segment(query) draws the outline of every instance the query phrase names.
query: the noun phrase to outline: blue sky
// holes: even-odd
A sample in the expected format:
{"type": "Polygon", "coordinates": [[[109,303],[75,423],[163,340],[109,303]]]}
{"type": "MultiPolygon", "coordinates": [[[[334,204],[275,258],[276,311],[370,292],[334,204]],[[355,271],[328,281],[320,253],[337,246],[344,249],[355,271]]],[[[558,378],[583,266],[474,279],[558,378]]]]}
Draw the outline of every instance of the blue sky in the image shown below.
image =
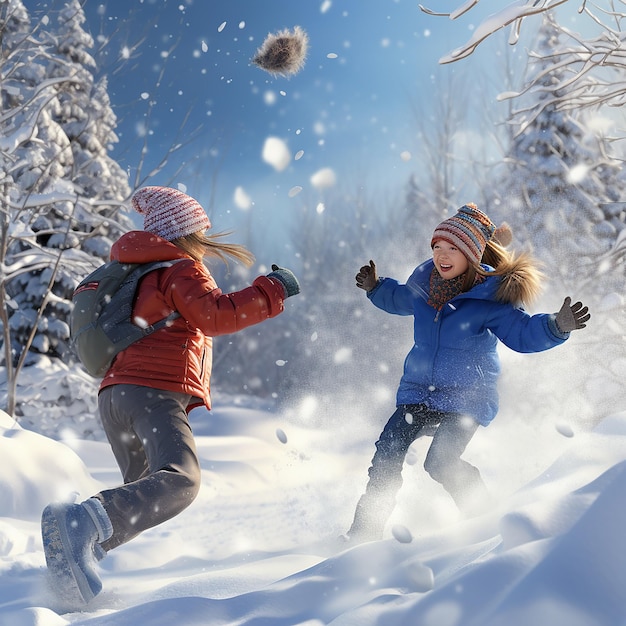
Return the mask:
{"type": "MultiPolygon", "coordinates": [[[[437,60],[468,39],[478,21],[502,6],[501,0],[485,0],[458,21],[424,15],[415,0],[220,0],[89,0],[85,5],[87,28],[98,42],[109,41],[98,58],[98,75],[107,74],[111,101],[119,120],[120,141],[112,154],[128,172],[134,184],[145,128],[150,133],[144,174],[159,161],[173,143],[189,141],[193,128],[201,128],[193,141],[171,159],[169,167],[143,183],[181,185],[206,207],[218,229],[236,227],[242,216],[233,199],[236,187],[243,189],[252,202],[253,220],[269,226],[282,223],[299,202],[321,200],[309,179],[320,168],[331,168],[337,176],[337,187],[351,191],[362,185],[371,193],[399,195],[412,172],[421,167],[416,110],[437,114],[434,92],[448,81],[450,74],[462,75],[472,87],[497,68],[493,51],[506,46],[503,36],[488,42],[466,61],[442,66],[437,60]],[[306,64],[299,74],[289,79],[273,77],[249,62],[267,34],[298,25],[309,35],[310,49],[306,64]],[[293,155],[303,154],[280,173],[260,157],[265,139],[271,135],[283,140],[293,155]],[[290,190],[301,187],[302,195],[290,196],[290,190]],[[182,171],[171,179],[173,171],[182,167],[182,171]]],[[[457,9],[461,0],[434,1],[425,5],[443,11],[457,9]]],[[[487,95],[487,106],[494,106],[494,119],[500,116],[494,93],[487,95]]],[[[459,92],[448,96],[469,103],[469,93],[459,92]]],[[[45,3],[33,2],[31,7],[45,8],[45,3]]]]}
{"type": "Polygon", "coordinates": [[[157,161],[172,143],[183,119],[191,111],[189,129],[203,125],[197,140],[174,163],[189,163],[177,180],[208,206],[215,192],[215,213],[233,210],[232,194],[237,186],[244,187],[254,202],[254,210],[271,211],[270,205],[285,207],[298,200],[287,196],[293,186],[309,187],[310,176],[322,167],[331,167],[338,175],[338,185],[354,186],[366,182],[372,188],[396,187],[407,179],[415,162],[401,159],[402,151],[415,152],[415,122],[410,104],[428,100],[434,82],[445,80],[444,73],[468,68],[438,65],[438,59],[470,34],[471,22],[459,23],[423,15],[415,1],[401,0],[302,2],[239,0],[224,2],[191,2],[110,0],[86,5],[89,30],[95,35],[114,32],[101,68],[109,77],[109,92],[119,119],[120,144],[115,152],[133,175],[138,161],[137,131],[143,127],[149,100],[156,104],[152,114],[149,161],[157,161]],[[291,79],[275,78],[249,63],[267,33],[300,25],[310,37],[310,50],[304,70],[291,79]],[[262,144],[269,135],[284,140],[293,154],[303,150],[303,157],[279,173],[261,159],[262,144]]]}

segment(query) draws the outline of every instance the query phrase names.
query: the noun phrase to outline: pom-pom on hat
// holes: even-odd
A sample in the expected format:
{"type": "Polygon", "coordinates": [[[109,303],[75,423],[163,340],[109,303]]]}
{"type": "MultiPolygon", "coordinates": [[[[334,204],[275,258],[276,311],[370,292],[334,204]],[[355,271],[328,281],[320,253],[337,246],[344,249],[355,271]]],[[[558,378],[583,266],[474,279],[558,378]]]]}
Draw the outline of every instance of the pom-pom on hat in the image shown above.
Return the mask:
{"type": "Polygon", "coordinates": [[[201,205],[193,198],[174,188],[155,186],[150,186],[139,189],[135,192],[131,200],[133,208],[144,216],[144,230],[157,235],[168,241],[172,241],[178,238],[209,229],[211,224],[209,219],[201,205]]]}
{"type": "Polygon", "coordinates": [[[461,207],[456,214],[439,224],[434,231],[431,242],[431,248],[437,240],[443,239],[458,248],[466,257],[469,261],[479,265],[487,243],[493,236],[496,228],[487,215],[480,211],[475,204],[470,203],[461,207]]]}
{"type": "Polygon", "coordinates": [[[491,240],[496,242],[505,248],[509,246],[512,242],[513,238],[513,233],[511,228],[509,224],[503,221],[496,229],[491,240]]]}

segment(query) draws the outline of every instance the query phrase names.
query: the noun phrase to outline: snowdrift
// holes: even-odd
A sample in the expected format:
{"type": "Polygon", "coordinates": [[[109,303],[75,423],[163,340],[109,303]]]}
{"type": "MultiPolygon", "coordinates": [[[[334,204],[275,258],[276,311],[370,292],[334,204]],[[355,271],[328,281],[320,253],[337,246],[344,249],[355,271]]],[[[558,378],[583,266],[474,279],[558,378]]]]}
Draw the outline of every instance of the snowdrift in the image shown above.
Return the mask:
{"type": "MultiPolygon", "coordinates": [[[[20,428],[9,416],[0,413],[0,453],[4,465],[0,478],[0,622],[5,626],[58,626],[73,624],[94,626],[249,625],[319,625],[522,626],[545,623],[554,626],[617,626],[626,620],[626,537],[626,413],[613,414],[592,432],[569,437],[553,463],[522,487],[501,497],[491,512],[465,521],[452,514],[435,525],[407,516],[395,516],[384,541],[350,547],[337,538],[349,522],[370,451],[339,449],[339,443],[326,432],[286,423],[283,417],[264,410],[231,405],[217,406],[210,417],[203,409],[191,413],[203,469],[203,486],[197,501],[178,517],[112,552],[102,563],[103,592],[82,612],[63,612],[48,589],[39,529],[40,510],[52,499],[86,497],[120,480],[107,444],[68,439],[61,443],[20,428]]],[[[443,497],[433,486],[425,486],[423,495],[434,503],[443,497]]],[[[398,511],[408,510],[400,493],[398,511]]]]}

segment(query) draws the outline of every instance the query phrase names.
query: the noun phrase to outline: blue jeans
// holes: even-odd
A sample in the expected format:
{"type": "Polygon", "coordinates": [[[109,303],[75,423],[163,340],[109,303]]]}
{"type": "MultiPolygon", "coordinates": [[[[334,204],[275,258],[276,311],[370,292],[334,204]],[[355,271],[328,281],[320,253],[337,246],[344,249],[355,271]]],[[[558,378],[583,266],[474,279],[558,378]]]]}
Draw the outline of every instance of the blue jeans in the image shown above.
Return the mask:
{"type": "Polygon", "coordinates": [[[104,429],[123,477],[123,486],[105,490],[94,496],[100,500],[112,523],[114,536],[101,544],[108,551],[128,541],[141,532],[173,517],[190,505],[197,495],[200,487],[201,473],[194,440],[187,416],[188,395],[141,386],[120,384],[104,388],[99,395],[99,410],[104,429]]]}
{"type": "Polygon", "coordinates": [[[470,509],[472,499],[478,492],[482,497],[486,490],[478,469],[460,458],[479,425],[476,421],[459,414],[436,411],[422,405],[400,405],[388,421],[376,444],[376,450],[369,469],[369,479],[365,492],[358,502],[353,523],[348,533],[349,537],[364,540],[376,540],[381,538],[385,525],[395,506],[396,495],[402,485],[402,469],[408,449],[416,439],[423,436],[432,435],[433,439],[425,459],[424,467],[431,477],[442,485],[451,496],[461,511],[470,509]]]}

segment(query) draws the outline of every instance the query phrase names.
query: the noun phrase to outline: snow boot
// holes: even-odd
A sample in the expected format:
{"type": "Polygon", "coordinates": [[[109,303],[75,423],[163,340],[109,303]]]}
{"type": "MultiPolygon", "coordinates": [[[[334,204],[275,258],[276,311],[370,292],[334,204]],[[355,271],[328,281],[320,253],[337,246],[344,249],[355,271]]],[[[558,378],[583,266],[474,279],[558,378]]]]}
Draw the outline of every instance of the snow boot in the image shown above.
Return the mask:
{"type": "Polygon", "coordinates": [[[44,551],[52,585],[62,600],[68,605],[74,607],[83,606],[93,599],[102,589],[102,583],[96,569],[96,563],[102,556],[103,551],[99,543],[110,538],[113,532],[112,524],[101,502],[93,497],[80,504],[60,503],[49,504],[43,511],[41,525],[44,551]]]}

